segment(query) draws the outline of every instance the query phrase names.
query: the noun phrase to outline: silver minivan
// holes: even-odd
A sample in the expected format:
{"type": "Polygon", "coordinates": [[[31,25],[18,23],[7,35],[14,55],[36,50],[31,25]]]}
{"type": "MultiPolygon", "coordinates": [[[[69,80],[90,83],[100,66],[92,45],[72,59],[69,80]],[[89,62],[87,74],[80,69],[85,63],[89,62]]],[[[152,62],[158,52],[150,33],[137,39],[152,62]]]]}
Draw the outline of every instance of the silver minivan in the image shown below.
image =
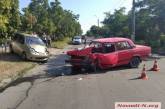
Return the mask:
{"type": "Polygon", "coordinates": [[[25,60],[43,61],[47,61],[49,57],[49,53],[47,48],[43,41],[37,36],[33,35],[26,34],[20,33],[16,33],[13,38],[13,39],[10,44],[10,46],[11,52],[15,53],[19,55],[25,60]]]}

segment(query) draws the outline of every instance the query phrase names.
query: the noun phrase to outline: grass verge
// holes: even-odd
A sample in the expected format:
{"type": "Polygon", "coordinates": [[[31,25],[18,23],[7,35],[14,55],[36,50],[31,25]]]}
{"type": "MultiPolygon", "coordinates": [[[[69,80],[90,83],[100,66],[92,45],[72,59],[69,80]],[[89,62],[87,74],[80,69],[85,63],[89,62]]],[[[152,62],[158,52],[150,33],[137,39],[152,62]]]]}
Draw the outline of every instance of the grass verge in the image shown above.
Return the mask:
{"type": "Polygon", "coordinates": [[[70,38],[67,37],[61,40],[52,42],[52,47],[60,49],[62,49],[66,46],[67,46],[70,41],[70,38]]]}
{"type": "Polygon", "coordinates": [[[16,62],[2,61],[0,61],[0,82],[1,82],[5,79],[11,78],[9,79],[13,80],[19,77],[22,77],[24,74],[25,73],[29,70],[35,67],[36,64],[31,62],[24,62],[20,61],[16,62]]]}

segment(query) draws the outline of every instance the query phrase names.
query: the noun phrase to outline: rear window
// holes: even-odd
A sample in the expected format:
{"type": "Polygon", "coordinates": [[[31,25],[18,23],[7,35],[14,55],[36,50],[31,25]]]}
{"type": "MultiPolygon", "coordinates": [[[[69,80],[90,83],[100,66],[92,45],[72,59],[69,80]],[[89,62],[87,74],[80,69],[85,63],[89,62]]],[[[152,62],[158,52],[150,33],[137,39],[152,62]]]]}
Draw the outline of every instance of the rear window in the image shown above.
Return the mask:
{"type": "Polygon", "coordinates": [[[81,36],[75,36],[74,39],[81,39],[81,36]]]}
{"type": "Polygon", "coordinates": [[[80,38],[73,38],[76,39],[82,39],[80,38]]]}
{"type": "Polygon", "coordinates": [[[130,44],[126,41],[122,41],[124,42],[117,42],[116,45],[117,50],[121,50],[130,49],[131,48],[130,44]]]}

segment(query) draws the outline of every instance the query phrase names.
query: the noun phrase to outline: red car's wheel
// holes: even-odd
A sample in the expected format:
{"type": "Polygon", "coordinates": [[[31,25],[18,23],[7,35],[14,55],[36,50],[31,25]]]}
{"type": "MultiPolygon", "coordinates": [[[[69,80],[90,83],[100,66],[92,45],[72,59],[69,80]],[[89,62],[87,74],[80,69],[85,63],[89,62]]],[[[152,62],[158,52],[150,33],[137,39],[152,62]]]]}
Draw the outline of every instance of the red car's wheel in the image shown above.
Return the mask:
{"type": "Polygon", "coordinates": [[[81,72],[81,68],[76,66],[72,66],[71,69],[71,74],[77,74],[81,72]]]}
{"type": "Polygon", "coordinates": [[[129,65],[131,68],[138,68],[140,63],[140,58],[138,57],[133,57],[130,62],[129,65]]]}
{"type": "Polygon", "coordinates": [[[96,60],[95,61],[91,63],[91,69],[93,72],[97,72],[100,68],[99,66],[99,62],[100,61],[96,60]]]}
{"type": "Polygon", "coordinates": [[[96,63],[92,63],[91,66],[91,70],[94,72],[98,71],[97,70],[97,64],[96,63]]]}

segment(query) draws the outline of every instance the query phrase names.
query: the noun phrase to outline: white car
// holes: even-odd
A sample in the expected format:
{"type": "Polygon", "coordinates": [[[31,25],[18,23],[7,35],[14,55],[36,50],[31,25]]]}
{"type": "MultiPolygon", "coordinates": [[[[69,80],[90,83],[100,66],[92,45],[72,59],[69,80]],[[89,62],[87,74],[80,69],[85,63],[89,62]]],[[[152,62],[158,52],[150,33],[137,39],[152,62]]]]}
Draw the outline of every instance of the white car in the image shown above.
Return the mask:
{"type": "Polygon", "coordinates": [[[72,40],[72,43],[75,44],[81,44],[83,42],[81,36],[74,36],[72,40]]]}

